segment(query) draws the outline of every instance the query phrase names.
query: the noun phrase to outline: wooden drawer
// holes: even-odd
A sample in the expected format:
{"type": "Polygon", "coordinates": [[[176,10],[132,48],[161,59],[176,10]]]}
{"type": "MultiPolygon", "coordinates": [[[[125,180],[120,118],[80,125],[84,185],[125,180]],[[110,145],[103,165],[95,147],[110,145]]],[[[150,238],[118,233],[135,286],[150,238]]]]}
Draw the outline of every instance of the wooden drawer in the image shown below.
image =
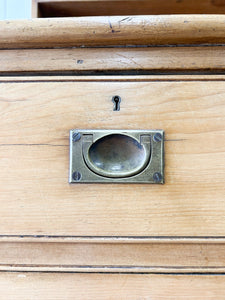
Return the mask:
{"type": "Polygon", "coordinates": [[[225,130],[225,85],[223,79],[196,77],[184,77],[162,78],[151,76],[137,82],[135,77],[125,78],[121,82],[114,78],[91,78],[86,79],[45,77],[20,79],[1,79],[1,109],[3,116],[1,120],[1,197],[2,201],[0,234],[16,235],[119,236],[191,236],[225,236],[225,207],[223,203],[224,196],[225,130]],[[165,185],[100,184],[68,185],[69,147],[69,130],[74,128],[89,129],[154,129],[159,128],[165,130],[165,185]],[[121,95],[121,111],[113,111],[113,104],[111,100],[113,95],[121,95]]]}
{"type": "Polygon", "coordinates": [[[13,258],[13,269],[22,270],[49,270],[61,270],[98,271],[105,267],[109,270],[140,272],[148,270],[177,272],[177,268],[183,267],[185,271],[224,272],[224,265],[225,207],[223,203],[224,195],[224,162],[225,104],[224,100],[225,88],[223,76],[140,76],[120,77],[50,77],[2,78],[0,95],[3,118],[1,118],[1,209],[2,269],[9,269],[13,258]],[[71,128],[104,129],[138,129],[161,128],[165,130],[165,185],[127,184],[68,184],[69,148],[69,132],[71,128]],[[113,111],[113,104],[111,100],[113,95],[121,95],[121,111],[113,111]],[[22,243],[19,247],[21,255],[17,255],[19,241],[41,243],[32,245],[22,243]],[[207,261],[202,258],[202,250],[206,254],[207,261]],[[48,258],[48,252],[55,254],[48,258]],[[42,244],[43,240],[49,244],[42,244]]]}

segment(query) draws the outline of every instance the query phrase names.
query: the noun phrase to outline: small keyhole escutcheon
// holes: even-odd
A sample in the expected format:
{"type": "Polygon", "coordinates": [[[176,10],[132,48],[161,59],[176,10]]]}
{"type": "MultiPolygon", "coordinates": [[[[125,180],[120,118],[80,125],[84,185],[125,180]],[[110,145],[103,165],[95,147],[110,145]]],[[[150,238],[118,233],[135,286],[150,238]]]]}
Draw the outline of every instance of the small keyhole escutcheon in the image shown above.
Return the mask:
{"type": "Polygon", "coordinates": [[[117,95],[112,97],[112,101],[114,104],[113,111],[120,111],[120,104],[121,100],[120,96],[117,95]]]}

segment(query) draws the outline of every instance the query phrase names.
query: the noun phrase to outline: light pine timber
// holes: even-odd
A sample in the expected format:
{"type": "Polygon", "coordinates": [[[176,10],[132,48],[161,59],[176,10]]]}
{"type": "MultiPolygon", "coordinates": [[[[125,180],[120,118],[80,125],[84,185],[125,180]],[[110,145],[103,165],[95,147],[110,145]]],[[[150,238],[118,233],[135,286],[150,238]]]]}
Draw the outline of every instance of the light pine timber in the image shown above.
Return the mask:
{"type": "Polygon", "coordinates": [[[0,192],[1,206],[0,235],[57,235],[90,236],[215,236],[225,237],[224,173],[225,153],[224,137],[225,133],[225,85],[224,81],[201,82],[201,75],[197,81],[181,81],[123,82],[102,82],[98,81],[82,82],[11,82],[1,83],[0,101],[2,118],[0,122],[1,129],[0,152],[1,157],[0,192]],[[165,185],[90,185],[68,185],[69,145],[68,133],[71,128],[134,129],[161,128],[165,130],[165,185]],[[113,112],[111,97],[117,94],[121,95],[122,100],[120,112],[113,112]]]}
{"type": "Polygon", "coordinates": [[[35,300],[44,299],[49,300],[56,299],[54,300],[91,299],[129,299],[134,300],[145,299],[158,300],[162,299],[175,300],[185,299],[207,300],[224,300],[224,294],[225,276],[214,275],[216,276],[206,275],[197,276],[193,275],[153,275],[139,274],[135,275],[125,274],[82,274],[32,273],[0,273],[0,285],[1,295],[3,299],[12,300],[35,300]]]}
{"type": "Polygon", "coordinates": [[[102,48],[98,49],[94,48],[80,49],[33,49],[11,50],[0,50],[0,72],[47,72],[56,71],[60,72],[65,71],[105,71],[142,70],[154,70],[167,71],[172,70],[176,71],[191,70],[225,70],[225,47],[215,47],[161,47],[139,48],[102,48]]]}
{"type": "Polygon", "coordinates": [[[185,0],[181,1],[171,0],[125,0],[127,1],[119,0],[68,0],[33,0],[33,17],[54,17],[85,16],[124,15],[163,14],[221,14],[225,12],[225,2],[222,0],[197,0],[199,1],[191,0],[185,0]]]}
{"type": "Polygon", "coordinates": [[[150,15],[146,16],[124,16],[102,17],[57,18],[3,21],[0,22],[0,48],[4,49],[33,48],[70,47],[81,46],[101,46],[134,45],[157,45],[180,44],[217,44],[225,43],[225,37],[224,33],[225,27],[225,15],[162,15],[158,16],[150,15]]]}
{"type": "Polygon", "coordinates": [[[115,243],[109,242],[96,243],[93,240],[85,243],[73,242],[61,243],[63,242],[51,242],[50,236],[47,242],[23,242],[22,238],[20,242],[0,242],[0,271],[41,271],[74,272],[130,272],[135,273],[139,272],[152,273],[185,273],[189,272],[194,273],[225,273],[225,244],[214,243],[209,244],[205,241],[202,243],[183,242],[177,243],[163,243],[163,240],[156,243],[143,243],[139,242],[133,243],[115,243]]]}

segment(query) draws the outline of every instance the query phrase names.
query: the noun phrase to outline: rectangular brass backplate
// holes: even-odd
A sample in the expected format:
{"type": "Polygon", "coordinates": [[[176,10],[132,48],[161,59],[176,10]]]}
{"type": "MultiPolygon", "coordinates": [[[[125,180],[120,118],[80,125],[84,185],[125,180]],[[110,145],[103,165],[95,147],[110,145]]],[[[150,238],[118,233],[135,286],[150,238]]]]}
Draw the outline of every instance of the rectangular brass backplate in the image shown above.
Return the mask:
{"type": "Polygon", "coordinates": [[[75,129],[70,131],[70,161],[69,182],[72,183],[156,183],[160,184],[164,183],[164,134],[163,130],[81,130],[75,129]]]}

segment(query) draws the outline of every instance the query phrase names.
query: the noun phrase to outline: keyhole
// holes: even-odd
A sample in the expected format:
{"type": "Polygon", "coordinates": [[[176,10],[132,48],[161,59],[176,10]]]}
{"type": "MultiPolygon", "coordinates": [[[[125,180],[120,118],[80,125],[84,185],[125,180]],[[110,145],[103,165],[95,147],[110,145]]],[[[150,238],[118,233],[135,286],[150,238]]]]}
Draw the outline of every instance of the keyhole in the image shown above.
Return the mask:
{"type": "Polygon", "coordinates": [[[120,109],[120,104],[121,100],[120,96],[113,96],[112,101],[114,103],[114,107],[113,110],[115,111],[119,111],[120,109]]]}

